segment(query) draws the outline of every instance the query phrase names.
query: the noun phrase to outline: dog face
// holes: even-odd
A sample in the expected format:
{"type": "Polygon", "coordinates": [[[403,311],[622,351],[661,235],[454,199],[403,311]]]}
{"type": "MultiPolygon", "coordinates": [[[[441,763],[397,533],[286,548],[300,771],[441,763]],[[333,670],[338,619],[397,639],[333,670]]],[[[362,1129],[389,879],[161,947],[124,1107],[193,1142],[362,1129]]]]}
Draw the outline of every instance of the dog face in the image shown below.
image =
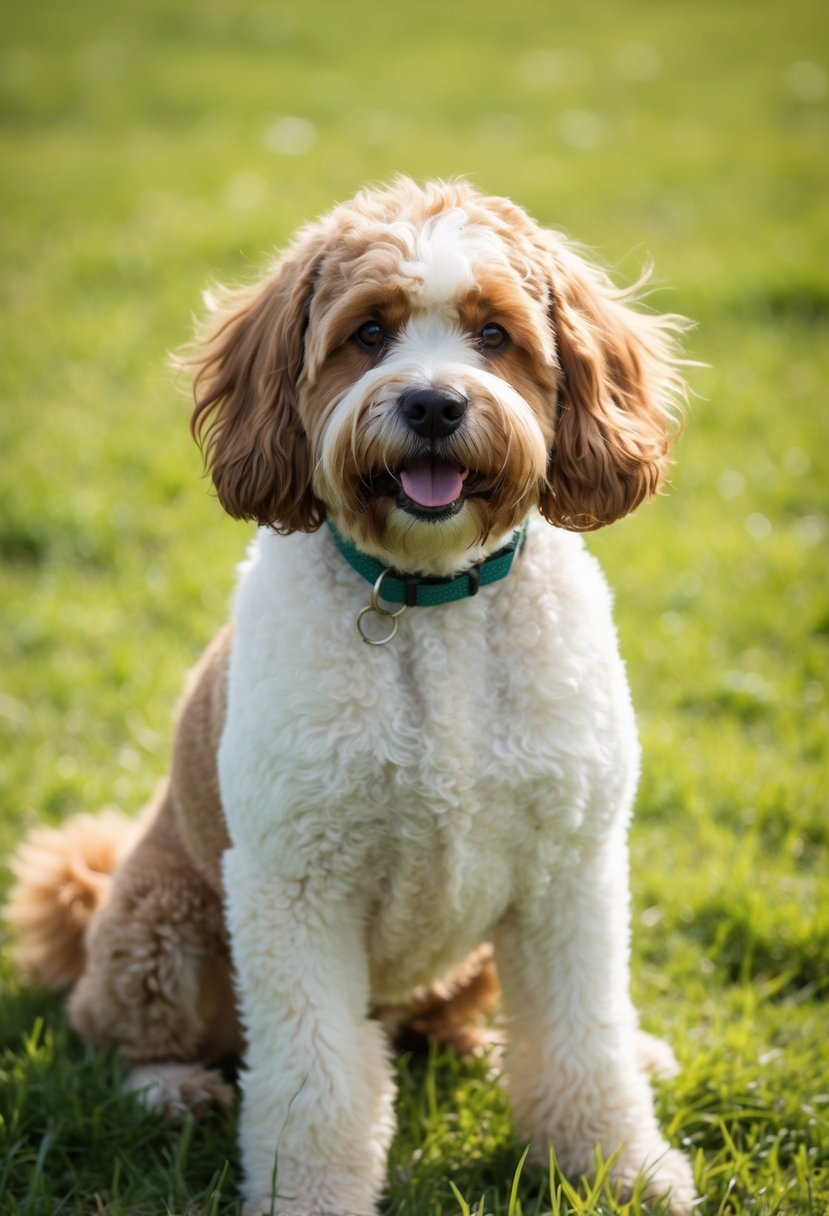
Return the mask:
{"type": "Polygon", "coordinates": [[[303,232],[263,282],[241,292],[224,294],[219,319],[196,361],[194,431],[201,442],[221,501],[230,514],[286,531],[314,529],[328,515],[357,545],[399,569],[436,574],[454,573],[498,547],[534,506],[557,525],[580,530],[596,528],[627,513],[660,485],[667,463],[673,403],[683,388],[672,346],[678,320],[635,312],[604,275],[580,258],[560,235],[541,229],[518,207],[504,199],[482,197],[464,183],[432,183],[421,189],[405,178],[387,190],[363,192],[303,232]]]}

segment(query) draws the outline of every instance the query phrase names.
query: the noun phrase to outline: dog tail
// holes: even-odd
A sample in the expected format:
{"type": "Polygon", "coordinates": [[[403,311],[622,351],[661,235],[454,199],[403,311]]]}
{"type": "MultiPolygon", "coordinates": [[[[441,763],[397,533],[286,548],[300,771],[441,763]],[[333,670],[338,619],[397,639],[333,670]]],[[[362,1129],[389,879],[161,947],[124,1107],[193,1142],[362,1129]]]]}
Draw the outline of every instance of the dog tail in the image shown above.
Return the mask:
{"type": "Polygon", "coordinates": [[[13,957],[25,976],[57,992],[69,990],[82,973],[85,961],[85,938],[94,916],[108,899],[114,870],[134,840],[136,824],[112,811],[97,815],[81,814],[71,818],[58,828],[37,827],[24,839],[10,865],[15,881],[3,912],[15,938],[13,957]]]}

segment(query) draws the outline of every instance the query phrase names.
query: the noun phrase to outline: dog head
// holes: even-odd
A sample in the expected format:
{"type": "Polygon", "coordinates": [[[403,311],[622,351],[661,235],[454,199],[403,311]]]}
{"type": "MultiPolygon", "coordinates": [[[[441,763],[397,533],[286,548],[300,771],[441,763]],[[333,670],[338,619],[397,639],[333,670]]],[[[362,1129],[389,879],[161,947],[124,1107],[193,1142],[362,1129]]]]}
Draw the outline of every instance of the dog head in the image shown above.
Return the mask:
{"type": "Polygon", "coordinates": [[[645,314],[558,234],[540,228],[518,207],[504,199],[481,196],[465,183],[416,184],[403,178],[386,190],[365,191],[305,229],[259,284],[220,297],[215,321],[196,362],[194,428],[225,510],[281,531],[314,530],[327,516],[359,547],[401,570],[454,574],[498,547],[534,506],[552,523],[574,530],[593,530],[630,512],[659,487],[667,466],[674,406],[684,387],[674,355],[678,318],[645,314]]]}

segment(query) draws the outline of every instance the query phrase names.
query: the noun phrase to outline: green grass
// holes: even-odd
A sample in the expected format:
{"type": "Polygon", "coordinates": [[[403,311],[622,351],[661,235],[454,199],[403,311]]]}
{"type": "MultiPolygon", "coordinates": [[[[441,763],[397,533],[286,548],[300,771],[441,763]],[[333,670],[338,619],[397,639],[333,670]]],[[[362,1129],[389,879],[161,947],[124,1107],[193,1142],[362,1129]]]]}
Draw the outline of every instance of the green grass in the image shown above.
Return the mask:
{"type": "MultiPolygon", "coordinates": [[[[633,847],[635,996],[647,1027],[670,1038],[684,1064],[682,1076],[658,1090],[666,1131],[694,1156],[705,1216],[822,1216],[829,1206],[829,881],[827,875],[829,540],[829,280],[828,13],[811,0],[549,5],[532,0],[359,8],[328,0],[305,4],[43,1],[5,7],[0,38],[2,333],[0,369],[0,856],[10,851],[28,824],[110,804],[137,810],[166,767],[172,714],[184,672],[223,618],[248,529],[221,517],[188,435],[186,399],[167,373],[166,352],[186,340],[205,284],[246,278],[298,225],[369,179],[463,173],[593,246],[622,278],[654,258],[658,305],[693,316],[690,354],[711,366],[692,375],[695,392],[669,495],[591,541],[616,589],[619,626],[646,750],[633,847]]],[[[5,960],[0,967],[0,1213],[225,1213],[238,1211],[233,1115],[171,1131],[118,1092],[119,1060],[94,1053],[68,1032],[59,1002],[24,989],[5,960]]],[[[482,1064],[400,1061],[399,1118],[385,1216],[507,1216],[618,1211],[606,1194],[575,1198],[557,1175],[524,1166],[506,1105],[482,1064]]]]}

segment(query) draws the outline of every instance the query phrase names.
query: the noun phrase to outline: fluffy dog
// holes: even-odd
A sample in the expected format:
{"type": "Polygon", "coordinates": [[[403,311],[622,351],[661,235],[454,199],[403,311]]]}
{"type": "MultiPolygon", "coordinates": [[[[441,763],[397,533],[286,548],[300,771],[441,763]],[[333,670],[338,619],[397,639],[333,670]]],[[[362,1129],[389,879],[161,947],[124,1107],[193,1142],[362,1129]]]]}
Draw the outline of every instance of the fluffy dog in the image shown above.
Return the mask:
{"type": "Polygon", "coordinates": [[[163,1109],[229,1097],[215,1061],[243,1049],[241,1136],[246,1212],[299,1216],[368,1216],[376,1211],[393,1124],[394,1090],[386,1036],[373,1010],[468,1046],[460,1022],[489,1004],[496,987],[485,943],[493,943],[508,1038],[503,1067],[518,1126],[544,1161],[552,1144],[561,1167],[575,1179],[594,1170],[596,1144],[609,1156],[621,1194],[645,1176],[645,1192],[685,1214],[695,1198],[690,1166],[658,1129],[645,1063],[669,1052],[640,1034],[628,990],[629,912],[626,833],[638,772],[637,734],[604,579],[578,534],[622,518],[659,487],[667,465],[675,406],[684,389],[675,349],[677,318],[645,314],[566,242],[505,199],[484,197],[463,183],[417,185],[403,178],[388,189],[363,192],[303,231],[260,283],[214,300],[215,318],[195,358],[194,426],[221,503],[231,515],[261,525],[236,593],[234,618],[198,666],[182,708],[169,780],[131,839],[116,822],[80,819],[23,847],[11,909],[24,966],[56,986],[71,987],[70,1021],[95,1042],[118,1043],[134,1068],[132,1084],[163,1109]]]}

